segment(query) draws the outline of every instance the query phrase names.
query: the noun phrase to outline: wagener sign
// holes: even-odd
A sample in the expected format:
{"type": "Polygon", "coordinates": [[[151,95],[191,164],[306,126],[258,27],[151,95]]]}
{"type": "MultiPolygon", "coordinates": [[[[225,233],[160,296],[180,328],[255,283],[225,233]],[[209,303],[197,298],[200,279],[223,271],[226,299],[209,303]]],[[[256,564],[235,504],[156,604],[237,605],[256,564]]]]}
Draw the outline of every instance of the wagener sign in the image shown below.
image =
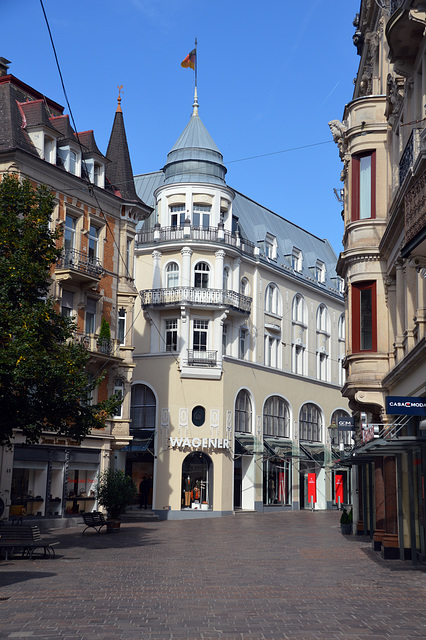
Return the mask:
{"type": "Polygon", "coordinates": [[[412,397],[388,396],[386,399],[386,411],[388,415],[413,415],[426,416],[426,398],[422,397],[412,397]]]}
{"type": "Polygon", "coordinates": [[[170,437],[170,443],[171,447],[176,447],[181,448],[188,447],[192,447],[196,448],[201,447],[207,449],[229,449],[229,439],[213,438],[174,438],[170,437]]]}

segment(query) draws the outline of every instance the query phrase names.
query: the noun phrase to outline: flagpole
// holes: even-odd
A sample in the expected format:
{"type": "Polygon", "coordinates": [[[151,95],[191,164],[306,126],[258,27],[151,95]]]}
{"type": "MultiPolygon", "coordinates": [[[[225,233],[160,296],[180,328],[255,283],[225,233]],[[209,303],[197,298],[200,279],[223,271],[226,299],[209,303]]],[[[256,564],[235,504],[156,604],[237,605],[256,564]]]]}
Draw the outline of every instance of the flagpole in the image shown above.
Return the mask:
{"type": "Polygon", "coordinates": [[[195,38],[195,89],[197,89],[197,67],[198,63],[197,46],[197,38],[195,38]]]}

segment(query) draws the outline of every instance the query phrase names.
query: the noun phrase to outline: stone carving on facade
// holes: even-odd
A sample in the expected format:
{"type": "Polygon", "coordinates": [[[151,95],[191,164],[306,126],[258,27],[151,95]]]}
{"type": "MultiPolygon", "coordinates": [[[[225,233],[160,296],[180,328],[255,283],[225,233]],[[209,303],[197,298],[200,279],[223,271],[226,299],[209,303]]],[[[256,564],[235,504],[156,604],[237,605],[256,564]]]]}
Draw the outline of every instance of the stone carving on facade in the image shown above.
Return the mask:
{"type": "Polygon", "coordinates": [[[424,172],[405,196],[404,202],[405,214],[405,242],[408,243],[412,239],[426,227],[426,172],[424,172]]]}
{"type": "Polygon", "coordinates": [[[388,305],[389,291],[390,289],[395,287],[396,285],[396,280],[395,276],[387,276],[383,279],[385,295],[385,300],[386,306],[390,306],[388,305]]]}
{"type": "Polygon", "coordinates": [[[343,162],[346,149],[346,142],[345,138],[347,129],[347,124],[336,119],[329,122],[328,124],[332,134],[334,142],[336,143],[339,149],[339,154],[343,162]]]}
{"type": "Polygon", "coordinates": [[[393,129],[399,120],[404,98],[405,84],[405,79],[400,76],[393,77],[391,73],[389,73],[387,79],[387,88],[386,103],[385,116],[393,129]]]}

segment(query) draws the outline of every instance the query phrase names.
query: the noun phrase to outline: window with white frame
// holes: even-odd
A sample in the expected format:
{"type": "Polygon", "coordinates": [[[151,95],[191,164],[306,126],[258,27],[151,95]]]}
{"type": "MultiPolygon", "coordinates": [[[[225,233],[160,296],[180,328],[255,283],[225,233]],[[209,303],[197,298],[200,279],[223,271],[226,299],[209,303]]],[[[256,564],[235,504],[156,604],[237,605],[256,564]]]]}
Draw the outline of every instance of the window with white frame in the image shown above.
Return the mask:
{"type": "Polygon", "coordinates": [[[76,151],[70,150],[69,155],[69,172],[77,176],[78,164],[77,162],[78,158],[76,151]]]}
{"type": "Polygon", "coordinates": [[[306,403],[301,408],[299,416],[299,434],[300,440],[308,441],[321,442],[322,438],[323,424],[322,415],[320,409],[312,403],[306,403]]]}
{"type": "Polygon", "coordinates": [[[183,226],[185,218],[185,205],[174,205],[170,207],[170,221],[172,227],[183,226]]]}
{"type": "Polygon", "coordinates": [[[44,160],[50,163],[54,164],[56,160],[56,156],[55,152],[56,148],[56,141],[53,139],[45,135],[44,138],[44,160]]]}
{"type": "Polygon", "coordinates": [[[275,260],[277,256],[277,242],[276,237],[271,234],[268,233],[265,238],[264,244],[265,252],[266,257],[270,259],[275,260]]]}
{"type": "Polygon", "coordinates": [[[302,375],[306,375],[307,333],[308,329],[307,324],[307,312],[305,300],[303,298],[300,294],[296,294],[293,299],[292,306],[292,372],[302,375]]]}
{"type": "Polygon", "coordinates": [[[292,266],[295,272],[301,272],[302,270],[302,263],[303,255],[300,249],[294,247],[292,251],[292,266]]]}
{"type": "Polygon", "coordinates": [[[319,380],[328,381],[330,373],[329,370],[330,333],[330,317],[326,306],[322,304],[317,308],[316,325],[316,357],[317,377],[319,380]]]}
{"type": "Polygon", "coordinates": [[[120,308],[118,312],[117,335],[118,341],[120,345],[125,344],[126,334],[126,311],[124,308],[120,308]]]}
{"type": "Polygon", "coordinates": [[[252,433],[252,405],[250,396],[247,390],[243,389],[237,394],[235,405],[235,432],[246,433],[252,433]]]}
{"type": "Polygon", "coordinates": [[[249,338],[249,334],[248,329],[244,327],[240,327],[239,332],[239,358],[245,360],[248,358],[249,338]]]}
{"type": "Polygon", "coordinates": [[[209,265],[205,262],[200,262],[195,265],[194,272],[194,288],[201,288],[206,289],[209,285],[209,273],[210,269],[209,265]]]}
{"type": "Polygon", "coordinates": [[[198,227],[208,228],[210,226],[210,222],[211,206],[207,205],[195,204],[193,206],[193,221],[192,219],[193,226],[198,227]]]}
{"type": "Polygon", "coordinates": [[[208,343],[208,324],[209,324],[207,320],[195,319],[193,322],[193,351],[206,351],[208,343]]]}
{"type": "Polygon", "coordinates": [[[166,270],[166,288],[174,288],[179,286],[179,267],[176,262],[172,262],[167,265],[166,270]]]}
{"type": "Polygon", "coordinates": [[[85,320],[85,334],[91,334],[95,333],[96,329],[96,307],[97,303],[95,299],[88,297],[86,301],[85,320]]]}
{"type": "Polygon", "coordinates": [[[280,437],[284,437],[288,438],[290,434],[290,412],[288,403],[282,398],[278,396],[271,396],[266,401],[264,405],[263,416],[263,432],[264,436],[280,437]]]}
{"type": "Polygon", "coordinates": [[[121,403],[116,409],[114,414],[114,418],[122,418],[123,413],[122,410],[122,403],[124,396],[124,382],[122,378],[115,378],[114,383],[114,387],[113,392],[115,396],[115,394],[121,399],[121,403]]]}
{"type": "Polygon", "coordinates": [[[76,233],[77,219],[69,214],[67,213],[65,218],[64,237],[64,248],[66,256],[69,256],[76,248],[76,233]]]}
{"type": "Polygon", "coordinates": [[[320,283],[324,283],[325,281],[325,265],[322,261],[318,260],[316,261],[315,270],[315,279],[320,283]]]}
{"type": "Polygon", "coordinates": [[[132,277],[133,272],[132,249],[132,243],[133,243],[132,239],[128,237],[126,240],[126,274],[128,277],[132,277]]]}
{"type": "Polygon", "coordinates": [[[266,333],[265,337],[264,352],[264,362],[266,366],[275,367],[275,368],[279,367],[279,339],[266,333]]]}
{"type": "Polygon", "coordinates": [[[89,261],[92,262],[99,258],[99,239],[100,229],[94,225],[90,224],[88,239],[88,253],[89,261]]]}
{"type": "Polygon", "coordinates": [[[177,352],[178,336],[178,323],[177,319],[169,319],[165,321],[165,335],[166,351],[173,352],[177,352]]]}
{"type": "Polygon", "coordinates": [[[275,284],[269,284],[266,289],[265,296],[265,312],[275,315],[281,315],[281,304],[280,296],[278,288],[275,284]]]}

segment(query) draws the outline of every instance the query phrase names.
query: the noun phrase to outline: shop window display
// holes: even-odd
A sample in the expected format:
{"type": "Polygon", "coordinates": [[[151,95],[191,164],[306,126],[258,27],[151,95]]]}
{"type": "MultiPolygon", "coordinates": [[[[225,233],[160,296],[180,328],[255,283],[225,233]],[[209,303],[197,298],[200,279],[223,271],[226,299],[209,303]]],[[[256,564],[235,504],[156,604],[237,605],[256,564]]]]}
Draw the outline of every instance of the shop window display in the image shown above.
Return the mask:
{"type": "Polygon", "coordinates": [[[41,517],[45,515],[45,511],[46,507],[45,503],[47,479],[47,463],[41,462],[35,462],[27,463],[19,461],[15,461],[12,478],[10,516],[26,517],[37,516],[41,517]]]}
{"type": "Polygon", "coordinates": [[[202,509],[206,510],[212,508],[212,463],[210,457],[200,451],[187,456],[183,462],[182,467],[182,509],[202,509]]]}
{"type": "Polygon", "coordinates": [[[66,495],[66,515],[72,515],[87,511],[93,511],[95,506],[95,487],[97,480],[97,475],[98,465],[87,464],[79,466],[70,464],[68,472],[66,495]]]}
{"type": "Polygon", "coordinates": [[[278,458],[276,459],[268,459],[264,462],[263,473],[263,499],[264,505],[279,505],[281,506],[290,504],[290,490],[291,482],[289,461],[278,458]]]}

